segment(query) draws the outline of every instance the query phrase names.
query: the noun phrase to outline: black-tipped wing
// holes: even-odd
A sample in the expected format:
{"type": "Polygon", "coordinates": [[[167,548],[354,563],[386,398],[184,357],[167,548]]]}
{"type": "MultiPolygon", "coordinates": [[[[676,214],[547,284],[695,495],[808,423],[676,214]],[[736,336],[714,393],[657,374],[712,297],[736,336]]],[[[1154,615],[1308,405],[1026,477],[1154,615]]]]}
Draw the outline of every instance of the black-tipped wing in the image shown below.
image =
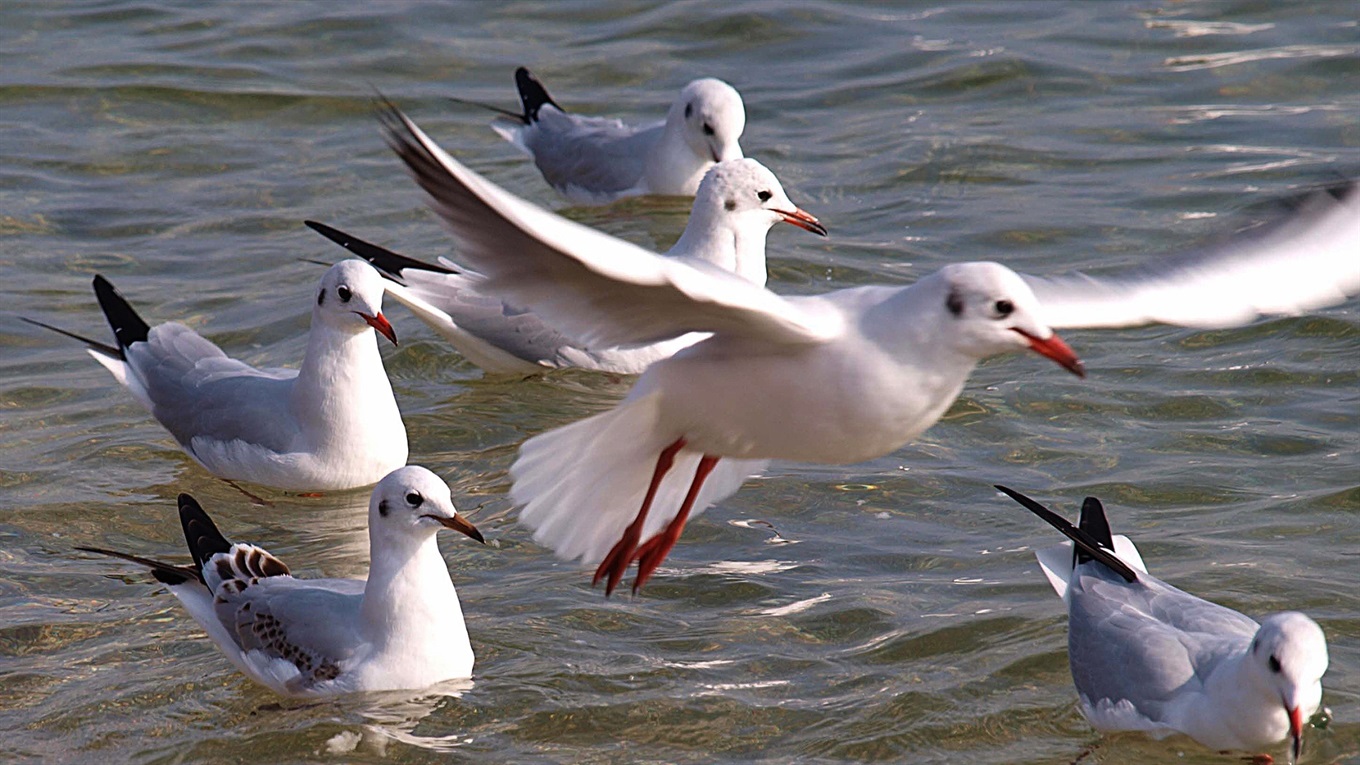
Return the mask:
{"type": "MultiPolygon", "coordinates": [[[[1078,528],[1089,536],[1100,548],[1113,551],[1115,547],[1112,533],[1102,503],[1096,497],[1086,497],[1083,503],[1079,517],[1078,528]]],[[[1074,547],[1075,562],[1081,564],[1095,559],[1085,552],[1081,546],[1074,547]]]]}
{"type": "Polygon", "coordinates": [[[233,544],[223,535],[197,501],[190,495],[182,493],[178,498],[179,514],[187,545],[197,568],[201,571],[206,561],[216,554],[228,552],[233,544]]]}
{"type": "Polygon", "coordinates": [[[835,311],[812,312],[808,301],[794,303],[719,267],[665,257],[549,213],[491,184],[450,157],[393,105],[383,103],[379,112],[388,142],[428,194],[431,205],[460,243],[459,257],[488,278],[484,287],[512,304],[533,310],[548,322],[587,347],[625,346],[659,341],[692,331],[707,331],[756,338],[772,344],[802,345],[820,343],[840,335],[843,317],[835,311]]]}
{"type": "MultiPolygon", "coordinates": [[[[1027,496],[1001,485],[995,487],[1047,522],[1070,539],[1082,552],[1105,565],[1128,582],[1135,582],[1138,578],[1138,573],[1114,555],[1112,541],[1110,549],[1103,548],[1097,540],[1089,534],[1027,496]]],[[[1083,508],[1083,516],[1090,505],[1089,501],[1083,508]]],[[[1108,535],[1108,523],[1105,531],[1108,535]]],[[[1094,506],[1099,507],[1098,500],[1094,506]]],[[[1103,517],[1103,507],[1101,513],[1103,517]]]]}
{"type": "Polygon", "coordinates": [[[114,346],[99,342],[43,322],[25,317],[19,317],[21,321],[52,331],[85,344],[91,349],[117,359],[125,359],[122,349],[114,346]]]}
{"type": "Polygon", "coordinates": [[[167,563],[143,557],[102,548],[83,546],[76,546],[75,549],[121,559],[147,567],[155,579],[167,585],[177,585],[192,581],[204,582],[198,567],[182,566],[167,563]]]}
{"type": "Polygon", "coordinates": [[[1091,328],[1133,326],[1155,323],[1208,328],[1242,325],[1264,315],[1294,315],[1343,302],[1360,292],[1360,184],[1352,182],[1329,189],[1312,191],[1289,203],[1293,213],[1235,235],[1220,246],[1161,259],[1131,271],[1106,275],[1074,274],[1050,277],[1024,276],[1043,306],[1046,321],[1054,328],[1091,328]]]}
{"type": "Polygon", "coordinates": [[[526,68],[522,67],[517,68],[514,75],[517,88],[523,108],[523,120],[527,125],[537,120],[539,111],[545,104],[551,105],[561,111],[566,112],[552,98],[538,79],[526,68]]]}
{"type": "Polygon", "coordinates": [[[110,282],[101,275],[96,274],[93,280],[93,287],[98,301],[114,334],[120,348],[126,348],[133,343],[147,340],[150,328],[110,282]]]}
{"type": "Polygon", "coordinates": [[[459,273],[441,265],[427,263],[394,252],[322,223],[306,219],[305,225],[359,257],[367,261],[384,275],[402,283],[403,270],[410,269],[446,274],[459,273]]]}

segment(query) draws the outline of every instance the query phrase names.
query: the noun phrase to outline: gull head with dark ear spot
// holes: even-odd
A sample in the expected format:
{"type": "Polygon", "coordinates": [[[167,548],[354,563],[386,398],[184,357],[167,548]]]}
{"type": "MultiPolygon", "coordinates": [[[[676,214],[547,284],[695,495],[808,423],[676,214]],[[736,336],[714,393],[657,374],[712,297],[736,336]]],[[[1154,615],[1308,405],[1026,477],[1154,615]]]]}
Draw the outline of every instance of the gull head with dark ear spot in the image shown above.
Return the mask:
{"type": "Polygon", "coordinates": [[[743,220],[759,221],[765,231],[777,223],[786,222],[820,235],[826,235],[826,229],[816,218],[800,208],[789,199],[777,177],[766,167],[754,159],[742,158],[720,162],[707,171],[696,193],[692,216],[700,221],[710,220],[727,222],[729,228],[739,229],[743,220]]]}
{"type": "Polygon", "coordinates": [[[671,108],[668,120],[683,122],[685,140],[697,156],[718,162],[742,157],[739,140],[744,130],[746,118],[743,102],[738,92],[725,82],[712,78],[703,78],[691,82],[683,89],[671,108]]]}
{"type": "Polygon", "coordinates": [[[456,512],[448,485],[434,473],[420,466],[406,466],[389,473],[375,487],[370,503],[370,533],[375,539],[424,541],[441,528],[449,528],[484,543],[482,535],[473,525],[456,512]]]}
{"type": "Polygon", "coordinates": [[[1301,752],[1303,726],[1319,707],[1322,693],[1321,679],[1328,666],[1328,652],[1325,638],[1320,627],[1310,618],[1300,612],[1282,612],[1264,619],[1246,659],[1254,669],[1252,676],[1269,703],[1277,698],[1287,724],[1295,762],[1301,752]]]}
{"type": "Polygon", "coordinates": [[[382,312],[382,301],[385,291],[382,277],[372,266],[362,260],[352,259],[336,263],[322,276],[313,313],[314,321],[320,321],[329,327],[352,333],[362,332],[371,327],[396,344],[395,331],[382,312]]]}
{"type": "Polygon", "coordinates": [[[1042,307],[1031,289],[1018,274],[1002,265],[990,262],[974,262],[948,265],[921,283],[939,303],[938,321],[945,329],[943,336],[959,351],[978,360],[1005,353],[1029,349],[1052,360],[1074,374],[1084,377],[1084,367],[1073,351],[1042,319],[1042,307]]]}

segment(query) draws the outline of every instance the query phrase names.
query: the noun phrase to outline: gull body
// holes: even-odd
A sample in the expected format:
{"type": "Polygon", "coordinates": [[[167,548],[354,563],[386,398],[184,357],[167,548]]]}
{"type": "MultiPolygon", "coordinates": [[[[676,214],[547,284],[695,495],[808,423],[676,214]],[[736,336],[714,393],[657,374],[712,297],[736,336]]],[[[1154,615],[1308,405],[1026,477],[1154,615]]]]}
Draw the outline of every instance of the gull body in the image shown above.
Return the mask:
{"type": "MultiPolygon", "coordinates": [[[[452,344],[466,358],[492,374],[529,374],[567,367],[626,374],[640,374],[648,365],[708,336],[703,333],[688,333],[661,341],[627,347],[584,347],[559,331],[533,311],[518,309],[481,290],[484,276],[444,258],[439,266],[410,259],[325,225],[308,221],[310,227],[366,260],[389,278],[388,292],[452,344]]],[[[825,236],[825,230],[816,219],[790,201],[775,175],[754,159],[725,160],[710,169],[698,191],[686,229],[665,256],[687,262],[709,264],[733,272],[760,286],[766,282],[765,248],[767,231],[781,221],[825,236]]]]}
{"type": "Polygon", "coordinates": [[[258,546],[226,540],[195,500],[187,494],[179,495],[180,518],[194,564],[184,567],[99,548],[78,548],[135,562],[149,567],[153,576],[168,587],[228,659],[249,678],[284,696],[315,697],[366,691],[414,689],[471,676],[474,658],[457,595],[434,536],[438,528],[451,528],[482,542],[481,534],[455,511],[447,484],[425,468],[411,465],[392,472],[376,485],[369,504],[370,570],[367,579],[295,579],[283,562],[258,546]]]}
{"type": "Polygon", "coordinates": [[[95,292],[115,335],[115,345],[102,344],[38,322],[34,323],[86,342],[90,355],[110,372],[173,435],[184,451],[216,476],[292,490],[334,490],[369,486],[407,461],[407,435],[376,343],[375,328],[395,343],[395,333],[381,311],[384,279],[364,261],[348,260],[332,266],[322,278],[314,298],[307,349],[299,369],[258,369],[227,356],[221,349],[179,322],[148,326],[104,277],[94,277],[95,292]]]}
{"type": "Polygon", "coordinates": [[[495,131],[533,158],[548,184],[575,203],[602,204],[624,197],[642,195],[694,196],[706,172],[716,163],[742,157],[739,139],[745,127],[744,105],[738,92],[725,82],[712,78],[697,79],[686,85],[672,103],[664,121],[632,126],[615,119],[577,115],[562,110],[528,69],[521,67],[514,73],[524,112],[493,123],[495,131]]]}
{"type": "Polygon", "coordinates": [[[1149,574],[1135,546],[1127,537],[1112,535],[1101,502],[1087,497],[1077,528],[1033,500],[1005,487],[997,487],[1074,540],[1036,553],[1042,569],[1069,612],[1069,662],[1084,713],[1093,726],[1102,731],[1141,730],[1160,738],[1179,731],[1212,749],[1258,751],[1275,746],[1288,736],[1292,742],[1291,761],[1301,754],[1303,723],[1318,710],[1328,658],[1325,637],[1315,621],[1298,612],[1278,612],[1259,623],[1236,611],[1186,593],[1149,574]]]}
{"type": "Polygon", "coordinates": [[[1046,278],[1024,277],[997,263],[951,264],[911,285],[857,287],[814,296],[782,297],[729,273],[661,258],[555,216],[496,187],[447,155],[394,107],[383,114],[388,139],[461,247],[460,256],[485,275],[486,290],[537,312],[567,335],[598,345],[651,342],[696,330],[712,336],[648,368],[625,401],[612,410],[532,438],[523,445],[513,468],[512,498],[523,507],[519,520],[562,557],[600,563],[595,574],[611,591],[632,561],[640,562],[635,588],[659,565],[691,515],[733,492],[769,458],[845,464],[890,453],[932,425],[954,401],[978,361],[1029,348],[1082,375],[1081,363],[1053,327],[1114,326],[1161,322],[1194,326],[1219,326],[1247,321],[1262,313],[1294,313],[1340,302],[1360,290],[1360,196],[1353,189],[1312,195],[1289,221],[1218,250],[1178,257],[1139,273],[1099,279],[1082,275],[1046,278]]]}

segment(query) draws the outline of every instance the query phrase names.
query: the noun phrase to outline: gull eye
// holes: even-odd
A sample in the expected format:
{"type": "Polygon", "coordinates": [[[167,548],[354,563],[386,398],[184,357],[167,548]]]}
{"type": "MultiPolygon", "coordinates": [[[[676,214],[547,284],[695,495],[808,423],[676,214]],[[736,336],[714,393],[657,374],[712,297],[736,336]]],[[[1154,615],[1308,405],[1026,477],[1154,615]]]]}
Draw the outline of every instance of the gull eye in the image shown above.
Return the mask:
{"type": "Polygon", "coordinates": [[[1008,317],[1014,310],[1014,306],[1011,300],[1002,299],[997,301],[994,305],[994,309],[1000,318],[1008,317]]]}
{"type": "Polygon", "coordinates": [[[411,507],[416,508],[420,507],[423,503],[424,499],[420,493],[413,491],[407,494],[405,498],[406,501],[411,507]]]}
{"type": "Polygon", "coordinates": [[[768,190],[760,190],[757,195],[759,199],[762,203],[769,201],[772,197],[772,192],[768,190]]]}
{"type": "Polygon", "coordinates": [[[342,302],[349,302],[352,296],[352,292],[347,286],[341,285],[336,290],[338,296],[342,302]]]}
{"type": "Polygon", "coordinates": [[[692,103],[686,105],[684,115],[686,119],[690,118],[693,113],[693,107],[692,103]]]}
{"type": "Polygon", "coordinates": [[[1282,667],[1278,657],[1272,655],[1269,660],[1268,665],[1271,671],[1277,674],[1281,672],[1282,667]]]}
{"type": "Polygon", "coordinates": [[[702,132],[707,136],[713,136],[715,133],[715,131],[711,124],[705,122],[702,128],[702,132]]]}

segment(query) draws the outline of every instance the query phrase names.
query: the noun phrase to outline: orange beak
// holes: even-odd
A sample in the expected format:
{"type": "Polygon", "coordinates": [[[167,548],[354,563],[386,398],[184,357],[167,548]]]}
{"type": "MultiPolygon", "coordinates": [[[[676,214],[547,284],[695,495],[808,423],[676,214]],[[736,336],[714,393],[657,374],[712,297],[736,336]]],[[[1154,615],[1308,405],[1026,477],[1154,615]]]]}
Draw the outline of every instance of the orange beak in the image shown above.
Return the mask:
{"type": "Polygon", "coordinates": [[[821,236],[827,236],[827,230],[816,218],[800,208],[796,208],[791,212],[776,210],[775,212],[782,217],[782,221],[821,236]]]}
{"type": "Polygon", "coordinates": [[[448,517],[427,514],[422,517],[430,518],[438,522],[445,527],[460,532],[485,545],[485,541],[481,533],[476,529],[474,525],[459,515],[448,517]]]}
{"type": "Polygon", "coordinates": [[[1012,328],[1027,340],[1032,350],[1052,360],[1078,377],[1085,377],[1084,365],[1071,348],[1055,333],[1046,339],[1040,339],[1020,329],[1012,328]]]}
{"type": "Polygon", "coordinates": [[[399,345],[394,328],[382,313],[372,316],[360,312],[356,312],[372,327],[378,332],[391,341],[395,345],[399,345]]]}

